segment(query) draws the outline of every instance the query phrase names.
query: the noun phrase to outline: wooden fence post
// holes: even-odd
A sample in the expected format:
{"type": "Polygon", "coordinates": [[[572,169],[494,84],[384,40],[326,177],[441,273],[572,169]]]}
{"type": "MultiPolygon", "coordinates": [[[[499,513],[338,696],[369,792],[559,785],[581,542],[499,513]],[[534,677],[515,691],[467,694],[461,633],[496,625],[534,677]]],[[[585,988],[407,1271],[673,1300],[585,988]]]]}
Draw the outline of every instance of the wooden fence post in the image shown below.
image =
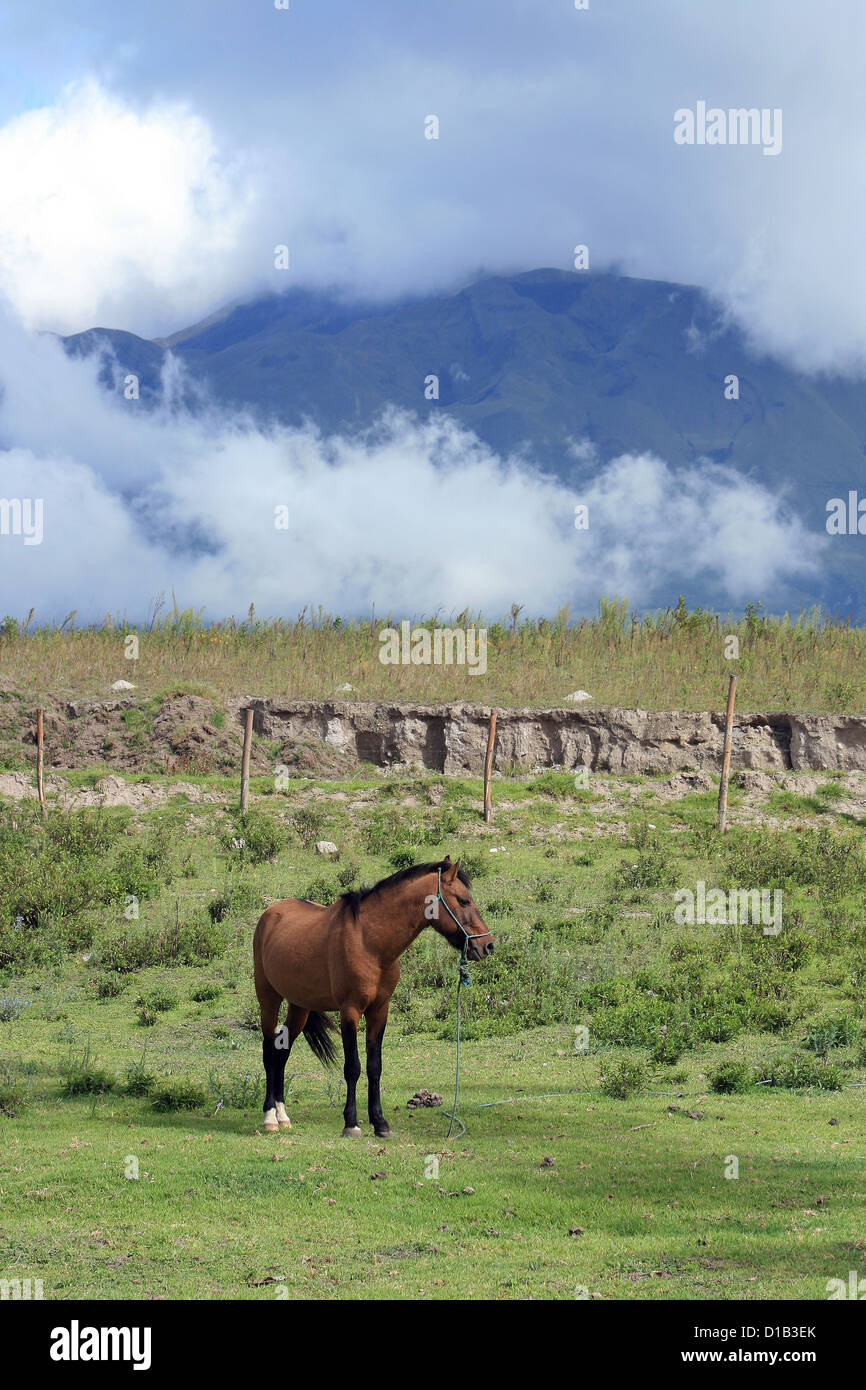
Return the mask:
{"type": "Polygon", "coordinates": [[[495,736],[497,719],[497,710],[493,709],[490,716],[484,772],[484,824],[490,824],[492,817],[492,801],[491,782],[495,736]]]}
{"type": "Polygon", "coordinates": [[[731,755],[733,716],[737,677],[734,673],[730,677],[726,713],[726,721],[718,806],[718,827],[720,832],[724,833],[726,827],[728,788],[731,755]]]}
{"type": "Polygon", "coordinates": [[[42,817],[46,818],[47,812],[44,787],[44,727],[43,710],[40,706],[37,711],[37,788],[42,817]]]}
{"type": "Polygon", "coordinates": [[[241,780],[240,808],[242,813],[246,812],[249,800],[249,770],[253,723],[253,710],[250,706],[245,712],[245,720],[241,780]]]}

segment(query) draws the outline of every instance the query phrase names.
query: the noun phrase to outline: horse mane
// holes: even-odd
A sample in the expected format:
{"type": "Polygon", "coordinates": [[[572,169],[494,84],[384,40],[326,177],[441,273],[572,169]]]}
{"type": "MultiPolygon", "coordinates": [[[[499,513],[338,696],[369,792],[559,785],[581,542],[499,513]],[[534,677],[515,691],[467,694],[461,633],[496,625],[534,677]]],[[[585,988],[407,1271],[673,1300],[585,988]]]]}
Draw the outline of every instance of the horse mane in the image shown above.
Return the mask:
{"type": "MultiPolygon", "coordinates": [[[[344,903],[353,917],[357,918],[361,903],[372,895],[425,875],[438,872],[447,866],[443,860],[411,866],[380,880],[375,884],[343,893],[338,901],[344,903]]],[[[458,868],[457,878],[467,888],[471,887],[471,880],[466,870],[458,868]]]]}

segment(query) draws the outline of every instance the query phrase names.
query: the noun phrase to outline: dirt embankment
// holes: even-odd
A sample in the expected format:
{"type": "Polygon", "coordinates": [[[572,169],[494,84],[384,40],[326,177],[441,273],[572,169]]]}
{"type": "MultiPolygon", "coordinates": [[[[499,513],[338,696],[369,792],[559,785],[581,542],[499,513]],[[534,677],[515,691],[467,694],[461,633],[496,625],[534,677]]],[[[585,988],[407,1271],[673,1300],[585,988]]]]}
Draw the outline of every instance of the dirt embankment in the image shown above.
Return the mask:
{"type": "MultiPolygon", "coordinates": [[[[722,752],[724,721],[722,714],[683,712],[651,712],[610,707],[594,709],[505,710],[499,712],[494,765],[499,771],[585,766],[593,770],[635,774],[718,769],[722,752]]],[[[481,769],[486,747],[489,709],[467,704],[431,707],[333,702],[298,702],[282,705],[272,701],[255,701],[255,726],[266,738],[289,743],[312,735],[343,755],[380,765],[409,764],[455,775],[481,769]]],[[[809,716],[783,713],[749,714],[735,720],[733,765],[754,770],[866,770],[866,718],[851,716],[809,716]]]]}
{"type": "MultiPolygon", "coordinates": [[[[364,761],[382,767],[405,765],[456,775],[480,772],[484,761],[489,709],[467,704],[428,706],[335,700],[286,702],[240,697],[222,706],[200,696],[178,693],[153,702],[121,695],[103,700],[56,701],[45,708],[46,769],[63,770],[106,765],[117,771],[191,774],[238,773],[244,709],[251,704],[255,710],[252,770],[265,775],[284,765],[292,775],[341,775],[364,761]]],[[[721,759],[724,717],[718,713],[654,712],[610,708],[504,710],[499,713],[494,767],[502,773],[580,767],[626,775],[717,770],[721,759]]],[[[735,722],[733,767],[766,771],[814,770],[866,771],[866,717],[779,713],[738,715],[735,722]]],[[[35,710],[8,691],[0,701],[0,763],[8,769],[27,769],[35,761],[35,710]]]]}

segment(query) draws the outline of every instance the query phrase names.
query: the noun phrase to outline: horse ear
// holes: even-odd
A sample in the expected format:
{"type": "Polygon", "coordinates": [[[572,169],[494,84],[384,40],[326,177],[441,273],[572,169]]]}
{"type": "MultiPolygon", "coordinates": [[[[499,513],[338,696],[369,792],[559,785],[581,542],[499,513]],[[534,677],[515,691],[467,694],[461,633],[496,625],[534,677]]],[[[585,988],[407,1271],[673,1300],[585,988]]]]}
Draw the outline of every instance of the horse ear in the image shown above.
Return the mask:
{"type": "Polygon", "coordinates": [[[443,875],[443,881],[450,885],[455,881],[459,868],[459,860],[453,863],[447,855],[442,865],[443,875]]]}

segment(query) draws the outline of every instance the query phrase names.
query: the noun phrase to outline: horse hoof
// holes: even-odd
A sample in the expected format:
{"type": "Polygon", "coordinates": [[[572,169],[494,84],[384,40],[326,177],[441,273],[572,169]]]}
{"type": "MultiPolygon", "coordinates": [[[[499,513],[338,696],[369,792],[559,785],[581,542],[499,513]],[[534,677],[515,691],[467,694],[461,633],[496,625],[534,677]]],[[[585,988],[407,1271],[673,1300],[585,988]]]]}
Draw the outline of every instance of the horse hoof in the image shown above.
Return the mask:
{"type": "Polygon", "coordinates": [[[287,1118],[288,1119],[280,1119],[278,1122],[279,1128],[282,1129],[290,1130],[292,1127],[291,1121],[287,1118]]]}
{"type": "Polygon", "coordinates": [[[267,1133],[277,1133],[279,1128],[278,1124],[274,1121],[267,1121],[263,1123],[263,1130],[267,1133]]]}
{"type": "Polygon", "coordinates": [[[361,1137],[362,1132],[359,1126],[352,1126],[354,1127],[345,1126],[342,1132],[342,1137],[361,1137]]]}
{"type": "Polygon", "coordinates": [[[385,1128],[374,1131],[377,1138],[387,1139],[393,1137],[393,1133],[390,1127],[385,1127],[385,1128]]]}

